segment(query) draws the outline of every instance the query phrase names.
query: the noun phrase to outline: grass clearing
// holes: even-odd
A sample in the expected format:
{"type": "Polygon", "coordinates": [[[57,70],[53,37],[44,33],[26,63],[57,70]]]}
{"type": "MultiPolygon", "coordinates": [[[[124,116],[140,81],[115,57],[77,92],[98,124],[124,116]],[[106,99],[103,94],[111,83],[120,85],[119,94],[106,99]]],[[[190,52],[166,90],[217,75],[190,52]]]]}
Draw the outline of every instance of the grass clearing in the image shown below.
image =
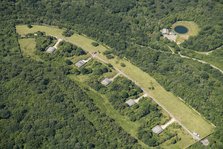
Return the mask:
{"type": "MultiPolygon", "coordinates": [[[[115,67],[119,69],[126,74],[145,90],[147,92],[167,110],[180,122],[191,132],[197,132],[202,138],[207,136],[213,132],[214,126],[207,121],[200,115],[195,111],[188,106],[177,97],[170,92],[168,92],[152,77],[147,73],[144,72],[140,69],[126,60],[120,59],[116,57],[113,59],[107,59],[102,53],[107,50],[107,47],[100,45],[98,47],[94,47],[91,43],[95,41],[84,36],[76,34],[70,37],[63,37],[62,34],[63,30],[54,27],[33,25],[33,28],[29,29],[26,25],[20,25],[16,27],[18,34],[24,34],[33,33],[37,31],[41,31],[46,32],[46,34],[54,36],[65,39],[65,40],[78,46],[89,52],[93,52],[97,51],[99,52],[98,57],[103,60],[110,63],[115,67]],[[122,67],[119,63],[124,63],[127,67],[122,67]],[[154,90],[150,90],[149,87],[154,87],[154,90]]],[[[184,147],[194,143],[194,140],[190,142],[185,142],[184,147]]],[[[133,130],[129,130],[133,135],[133,130]]]]}
{"type": "Polygon", "coordinates": [[[176,41],[177,43],[181,43],[186,40],[191,36],[195,36],[197,35],[199,31],[199,27],[198,26],[195,22],[189,21],[179,21],[177,22],[172,25],[172,29],[173,29],[177,26],[185,26],[188,30],[189,31],[185,34],[177,34],[177,38],[176,41]]]}
{"type": "Polygon", "coordinates": [[[26,56],[27,56],[34,59],[38,61],[42,61],[41,60],[39,56],[35,54],[36,50],[36,43],[34,38],[22,38],[24,39],[19,39],[18,41],[23,54],[26,56]]]}

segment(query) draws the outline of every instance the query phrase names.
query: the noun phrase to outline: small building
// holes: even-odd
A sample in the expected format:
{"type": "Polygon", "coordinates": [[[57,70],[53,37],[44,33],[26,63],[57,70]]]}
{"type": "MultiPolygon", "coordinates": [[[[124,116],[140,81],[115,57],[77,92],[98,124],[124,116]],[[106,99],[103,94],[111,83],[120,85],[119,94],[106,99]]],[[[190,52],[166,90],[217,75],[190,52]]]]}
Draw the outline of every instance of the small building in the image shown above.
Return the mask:
{"type": "Polygon", "coordinates": [[[129,107],[133,106],[133,105],[137,103],[132,99],[127,100],[125,103],[128,104],[129,107]]]}
{"type": "Polygon", "coordinates": [[[87,61],[81,60],[79,61],[76,63],[75,62],[75,66],[77,66],[79,68],[83,66],[86,62],[87,61]]]}
{"type": "Polygon", "coordinates": [[[169,34],[169,29],[164,28],[164,29],[161,30],[161,33],[164,34],[169,34]]]}
{"type": "Polygon", "coordinates": [[[109,84],[113,81],[107,78],[105,78],[105,79],[101,81],[101,85],[102,84],[105,86],[109,85],[109,84]]]}
{"type": "Polygon", "coordinates": [[[161,126],[158,125],[153,128],[152,129],[153,133],[159,134],[164,131],[163,130],[161,127],[161,126]]]}
{"type": "Polygon", "coordinates": [[[205,139],[201,140],[201,142],[204,146],[208,146],[209,145],[209,141],[206,137],[205,139]]]}
{"type": "Polygon", "coordinates": [[[57,49],[53,47],[49,47],[46,51],[48,53],[52,53],[57,49]]]}

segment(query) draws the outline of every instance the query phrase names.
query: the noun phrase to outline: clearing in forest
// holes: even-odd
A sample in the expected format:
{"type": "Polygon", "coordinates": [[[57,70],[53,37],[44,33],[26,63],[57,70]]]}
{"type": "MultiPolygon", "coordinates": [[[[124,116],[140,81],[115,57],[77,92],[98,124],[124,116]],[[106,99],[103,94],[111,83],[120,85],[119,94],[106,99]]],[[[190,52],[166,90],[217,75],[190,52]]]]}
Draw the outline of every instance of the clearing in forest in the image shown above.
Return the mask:
{"type": "MultiPolygon", "coordinates": [[[[33,25],[33,27],[29,28],[25,25],[16,25],[17,32],[21,35],[32,33],[39,31],[46,32],[47,35],[51,35],[65,40],[78,46],[91,53],[98,52],[96,58],[104,62],[112,64],[114,67],[125,75],[139,86],[165,110],[170,116],[175,118],[176,122],[178,122],[185,130],[191,134],[194,132],[198,133],[201,139],[209,135],[213,132],[214,126],[206,120],[197,112],[192,109],[183,102],[177,97],[170,92],[166,91],[154,78],[126,60],[115,57],[113,59],[109,59],[102,53],[109,49],[108,47],[101,45],[95,47],[91,44],[95,41],[82,35],[75,34],[70,37],[64,37],[61,33],[65,30],[54,27],[46,26],[33,25]],[[125,68],[120,65],[121,63],[125,64],[125,68]]],[[[191,30],[191,34],[195,35],[197,29],[191,30]]]]}
{"type": "Polygon", "coordinates": [[[199,31],[199,27],[198,26],[195,22],[189,21],[179,21],[177,22],[172,25],[172,29],[174,30],[177,26],[182,26],[187,28],[187,32],[184,34],[177,34],[177,38],[176,41],[177,43],[181,43],[188,39],[190,36],[195,36],[197,35],[199,31]]]}
{"type": "Polygon", "coordinates": [[[18,40],[22,51],[22,54],[29,57],[39,61],[41,61],[41,59],[35,54],[36,50],[35,49],[36,43],[34,38],[22,38],[24,39],[20,39],[18,40]]]}

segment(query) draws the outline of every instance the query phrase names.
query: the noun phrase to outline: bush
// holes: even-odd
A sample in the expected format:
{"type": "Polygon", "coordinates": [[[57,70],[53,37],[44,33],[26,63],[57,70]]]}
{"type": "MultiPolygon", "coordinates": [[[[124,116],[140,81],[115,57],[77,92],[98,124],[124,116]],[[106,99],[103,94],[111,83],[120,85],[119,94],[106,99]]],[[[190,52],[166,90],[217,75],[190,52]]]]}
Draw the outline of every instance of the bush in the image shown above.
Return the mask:
{"type": "Polygon", "coordinates": [[[100,45],[96,42],[92,42],[92,44],[95,48],[96,47],[100,45]]]}
{"type": "Polygon", "coordinates": [[[74,33],[75,32],[69,29],[65,30],[62,34],[63,35],[66,37],[71,37],[74,33]]]}
{"type": "Polygon", "coordinates": [[[68,65],[72,65],[74,63],[70,60],[68,59],[64,62],[68,65]]]}
{"type": "Polygon", "coordinates": [[[127,66],[123,63],[119,64],[122,66],[120,67],[125,67],[127,66]]]}
{"type": "Polygon", "coordinates": [[[27,25],[28,28],[32,28],[33,26],[30,24],[27,25]]]}

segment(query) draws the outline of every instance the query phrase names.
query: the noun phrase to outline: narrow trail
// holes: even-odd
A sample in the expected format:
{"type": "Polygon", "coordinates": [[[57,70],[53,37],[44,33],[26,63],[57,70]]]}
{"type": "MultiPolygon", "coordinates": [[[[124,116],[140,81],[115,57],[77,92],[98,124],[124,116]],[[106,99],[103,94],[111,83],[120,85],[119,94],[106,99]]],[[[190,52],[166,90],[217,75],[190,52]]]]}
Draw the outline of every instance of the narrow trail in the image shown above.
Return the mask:
{"type": "Polygon", "coordinates": [[[213,50],[207,52],[203,52],[195,51],[196,53],[205,55],[209,55],[215,51],[220,49],[223,48],[223,45],[222,45],[217,48],[213,50]]]}
{"type": "Polygon", "coordinates": [[[120,74],[121,73],[117,73],[114,77],[109,80],[114,81],[120,74]]]}
{"type": "Polygon", "coordinates": [[[61,41],[63,41],[63,39],[58,38],[58,40],[54,46],[52,46],[56,49],[57,49],[61,41]]]}
{"type": "Polygon", "coordinates": [[[193,58],[183,55],[179,52],[178,51],[178,55],[182,58],[190,59],[198,62],[203,64],[207,64],[211,66],[212,68],[216,69],[222,73],[223,75],[223,70],[205,61],[195,58],[193,58]]]}
{"type": "MultiPolygon", "coordinates": [[[[207,64],[211,66],[212,68],[216,69],[222,73],[223,75],[223,70],[214,65],[207,62],[206,61],[191,57],[190,57],[183,55],[179,52],[177,54],[178,55],[182,58],[189,59],[196,61],[203,64],[207,64]]],[[[169,45],[168,47],[172,52],[172,54],[176,54],[173,50],[169,45]]],[[[219,48],[221,48],[220,46],[219,48]]]]}

